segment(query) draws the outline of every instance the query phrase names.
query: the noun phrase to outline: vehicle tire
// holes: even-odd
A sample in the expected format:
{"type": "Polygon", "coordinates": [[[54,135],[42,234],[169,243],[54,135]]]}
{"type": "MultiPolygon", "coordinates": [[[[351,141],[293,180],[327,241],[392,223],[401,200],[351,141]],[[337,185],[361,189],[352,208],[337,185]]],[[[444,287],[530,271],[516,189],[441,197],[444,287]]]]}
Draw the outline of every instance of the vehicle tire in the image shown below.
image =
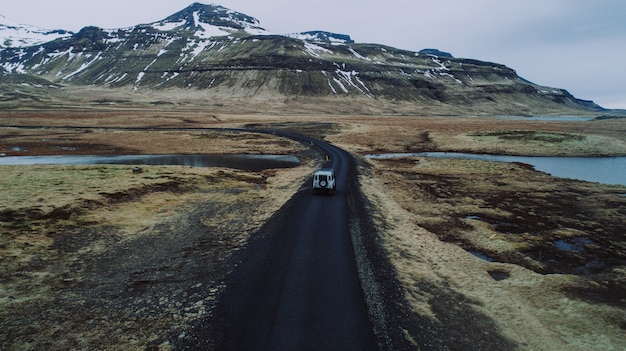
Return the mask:
{"type": "Polygon", "coordinates": [[[320,181],[319,185],[322,187],[326,187],[327,183],[328,182],[321,180],[323,181],[320,181]]]}

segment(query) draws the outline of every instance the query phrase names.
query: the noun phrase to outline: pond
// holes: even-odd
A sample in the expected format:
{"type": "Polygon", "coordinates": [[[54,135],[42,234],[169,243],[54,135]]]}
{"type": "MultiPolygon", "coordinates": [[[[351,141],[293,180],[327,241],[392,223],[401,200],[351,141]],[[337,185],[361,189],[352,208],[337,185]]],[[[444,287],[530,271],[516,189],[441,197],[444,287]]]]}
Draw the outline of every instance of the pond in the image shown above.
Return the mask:
{"type": "Polygon", "coordinates": [[[494,118],[503,120],[522,121],[539,121],[562,122],[584,122],[591,121],[595,119],[595,117],[573,116],[497,116],[494,118]]]}
{"type": "Polygon", "coordinates": [[[196,167],[222,167],[239,169],[249,171],[260,171],[273,168],[288,168],[298,166],[301,162],[296,156],[290,155],[249,155],[245,154],[235,155],[173,155],[128,155],[94,156],[69,155],[57,156],[18,156],[0,157],[0,165],[34,165],[38,164],[63,165],[106,164],[147,165],[176,165],[196,167]]]}
{"type": "Polygon", "coordinates": [[[534,166],[536,170],[544,172],[556,177],[568,178],[592,182],[597,182],[607,184],[617,184],[626,185],[626,157],[622,156],[616,157],[546,157],[524,156],[509,156],[478,154],[436,152],[427,152],[423,153],[406,153],[386,154],[366,155],[366,158],[379,159],[410,157],[456,158],[463,159],[503,162],[520,162],[534,166]]]}

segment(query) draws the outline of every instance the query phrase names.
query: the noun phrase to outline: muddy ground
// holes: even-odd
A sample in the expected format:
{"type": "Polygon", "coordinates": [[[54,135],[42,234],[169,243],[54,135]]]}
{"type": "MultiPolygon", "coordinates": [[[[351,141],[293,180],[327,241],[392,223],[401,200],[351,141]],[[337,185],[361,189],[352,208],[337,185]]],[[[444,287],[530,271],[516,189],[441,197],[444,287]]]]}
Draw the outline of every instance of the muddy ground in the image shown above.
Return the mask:
{"type": "Polygon", "coordinates": [[[416,326],[411,318],[393,318],[408,340],[422,340],[424,335],[441,335],[435,347],[455,349],[455,345],[480,345],[481,333],[500,335],[512,349],[620,350],[626,348],[624,333],[626,326],[626,188],[555,178],[521,164],[503,164],[480,161],[423,159],[371,160],[360,157],[371,152],[452,151],[539,155],[626,155],[626,121],[620,119],[584,122],[505,121],[486,118],[333,116],[267,116],[190,111],[114,110],[106,111],[15,111],[0,114],[4,125],[58,126],[44,129],[0,128],[0,152],[8,155],[144,153],[260,153],[299,154],[304,161],[301,167],[259,172],[181,167],[143,167],[143,173],[133,173],[131,166],[1,166],[0,243],[0,297],[2,328],[0,343],[3,349],[171,349],[193,321],[207,318],[225,284],[225,275],[233,268],[225,263],[298,188],[316,165],[307,147],[273,136],[235,133],[109,130],[101,127],[278,127],[324,138],[354,153],[360,159],[362,187],[369,200],[370,214],[407,302],[422,324],[416,326]]]}

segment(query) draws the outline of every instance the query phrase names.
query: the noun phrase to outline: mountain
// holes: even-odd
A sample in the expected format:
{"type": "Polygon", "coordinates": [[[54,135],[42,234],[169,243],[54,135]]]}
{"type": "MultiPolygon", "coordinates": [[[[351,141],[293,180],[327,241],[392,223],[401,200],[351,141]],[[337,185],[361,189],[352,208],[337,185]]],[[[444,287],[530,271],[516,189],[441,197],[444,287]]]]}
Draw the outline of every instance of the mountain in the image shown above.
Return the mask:
{"type": "Polygon", "coordinates": [[[324,42],[340,44],[351,44],[355,43],[350,37],[349,35],[332,33],[324,31],[307,31],[307,32],[287,34],[288,37],[300,39],[305,41],[316,42],[324,42]]]}
{"type": "Polygon", "coordinates": [[[150,26],[161,31],[177,31],[186,32],[198,38],[210,38],[216,36],[221,36],[239,33],[243,33],[254,35],[269,34],[269,32],[259,26],[259,21],[254,18],[228,9],[217,5],[204,5],[199,3],[195,3],[185,9],[158,22],[152,23],[150,26]]]}
{"type": "Polygon", "coordinates": [[[423,49],[418,52],[421,54],[432,55],[442,57],[453,58],[452,54],[445,52],[439,51],[441,50],[428,48],[427,49],[423,49]]]}
{"type": "Polygon", "coordinates": [[[356,44],[348,35],[317,31],[283,35],[273,34],[261,27],[257,19],[219,6],[196,3],[160,21],[121,29],[83,28],[77,33],[62,32],[53,40],[32,45],[10,46],[0,49],[0,75],[26,76],[49,81],[52,86],[95,86],[113,89],[129,89],[134,92],[180,90],[201,92],[206,99],[260,98],[280,101],[311,100],[338,103],[352,102],[383,106],[390,104],[436,109],[449,109],[465,113],[472,111],[477,112],[527,114],[568,110],[600,111],[600,107],[591,102],[577,99],[564,90],[536,85],[518,76],[514,70],[500,64],[467,59],[454,58],[451,54],[432,49],[414,52],[377,44],[356,44]]]}
{"type": "Polygon", "coordinates": [[[11,21],[2,15],[0,15],[0,49],[8,47],[21,47],[37,45],[60,38],[71,36],[74,33],[64,30],[50,30],[28,25],[16,24],[11,21]]]}

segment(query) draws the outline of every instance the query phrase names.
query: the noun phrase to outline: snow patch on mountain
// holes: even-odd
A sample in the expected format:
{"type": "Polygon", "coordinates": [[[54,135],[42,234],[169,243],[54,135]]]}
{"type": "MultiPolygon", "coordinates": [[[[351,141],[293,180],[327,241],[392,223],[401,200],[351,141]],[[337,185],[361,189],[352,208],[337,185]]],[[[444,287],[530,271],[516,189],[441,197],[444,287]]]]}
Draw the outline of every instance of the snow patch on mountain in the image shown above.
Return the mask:
{"type": "MultiPolygon", "coordinates": [[[[84,71],[88,68],[93,64],[102,59],[102,54],[101,52],[97,54],[93,60],[84,62],[83,63],[78,69],[62,78],[65,80],[69,79],[79,74],[84,71]]],[[[85,58],[90,60],[92,55],[91,55],[86,55],[85,58]]]]}
{"type": "Polygon", "coordinates": [[[335,81],[341,88],[345,93],[349,93],[349,90],[344,86],[343,82],[359,91],[361,93],[371,98],[375,97],[370,93],[370,89],[359,79],[359,72],[353,71],[344,71],[338,68],[335,72],[339,79],[335,78],[335,81]]]}
{"type": "Polygon", "coordinates": [[[57,39],[71,36],[74,33],[64,30],[53,30],[40,28],[35,26],[15,23],[8,19],[4,16],[0,14],[0,49],[8,47],[26,47],[40,44],[57,39]]]}
{"type": "Polygon", "coordinates": [[[254,18],[218,5],[207,5],[195,3],[177,13],[162,20],[150,24],[152,27],[160,31],[171,31],[178,30],[193,31],[196,37],[203,39],[207,39],[213,37],[228,36],[238,32],[242,32],[251,35],[269,35],[271,33],[260,26],[258,20],[254,18]]]}
{"type": "Polygon", "coordinates": [[[170,31],[180,27],[184,27],[186,23],[186,21],[181,21],[177,22],[156,22],[151,25],[156,29],[160,31],[170,31]]]}
{"type": "Polygon", "coordinates": [[[354,43],[354,42],[349,35],[333,33],[324,31],[307,31],[309,32],[294,33],[290,33],[285,35],[285,36],[305,41],[314,42],[324,42],[334,44],[350,44],[354,43]]]}
{"type": "Polygon", "coordinates": [[[312,43],[308,42],[305,41],[305,50],[312,56],[317,58],[321,58],[322,57],[320,53],[323,53],[332,54],[332,51],[312,43]]]}

